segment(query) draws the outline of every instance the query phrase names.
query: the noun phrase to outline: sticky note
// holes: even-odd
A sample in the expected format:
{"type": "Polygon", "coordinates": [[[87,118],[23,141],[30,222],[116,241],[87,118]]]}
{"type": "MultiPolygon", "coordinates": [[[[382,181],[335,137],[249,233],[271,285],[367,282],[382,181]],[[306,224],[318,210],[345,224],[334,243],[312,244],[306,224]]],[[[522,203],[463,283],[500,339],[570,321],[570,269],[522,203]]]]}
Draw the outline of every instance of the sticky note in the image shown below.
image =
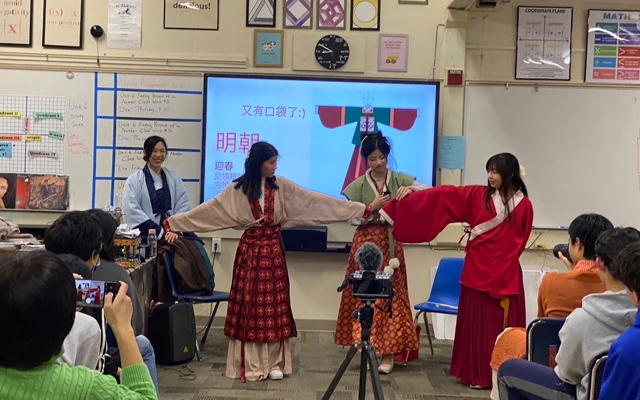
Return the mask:
{"type": "Polygon", "coordinates": [[[20,117],[21,115],[21,111],[13,110],[0,110],[0,117],[20,117]]]}
{"type": "Polygon", "coordinates": [[[41,142],[41,135],[26,135],[26,141],[41,142]]]}
{"type": "Polygon", "coordinates": [[[463,136],[441,136],[439,141],[438,160],[439,168],[444,169],[464,169],[465,165],[465,150],[466,138],[463,136]]]}
{"type": "Polygon", "coordinates": [[[58,158],[58,153],[54,151],[41,151],[29,150],[27,154],[31,157],[37,157],[54,158],[58,158]]]}
{"type": "Polygon", "coordinates": [[[58,132],[54,131],[49,131],[49,132],[48,136],[54,139],[63,140],[66,134],[58,132]]]}
{"type": "Polygon", "coordinates": [[[23,136],[19,135],[0,135],[0,141],[14,141],[21,142],[23,136]]]}
{"type": "Polygon", "coordinates": [[[35,112],[33,115],[35,119],[55,119],[62,120],[63,118],[63,114],[61,113],[57,113],[39,112],[35,112]]]}
{"type": "Polygon", "coordinates": [[[12,152],[13,148],[12,143],[4,142],[0,142],[0,157],[12,157],[12,152]]]}

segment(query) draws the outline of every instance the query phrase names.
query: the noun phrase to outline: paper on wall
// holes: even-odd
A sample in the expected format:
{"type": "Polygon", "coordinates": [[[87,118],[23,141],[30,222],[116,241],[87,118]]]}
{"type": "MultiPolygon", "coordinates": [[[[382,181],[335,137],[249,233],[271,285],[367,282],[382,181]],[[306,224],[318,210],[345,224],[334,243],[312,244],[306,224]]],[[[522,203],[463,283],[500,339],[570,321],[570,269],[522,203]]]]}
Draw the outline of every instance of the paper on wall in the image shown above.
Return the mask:
{"type": "Polygon", "coordinates": [[[109,0],[107,39],[107,48],[128,49],[141,49],[141,43],[142,7],[142,0],[109,0]]]}

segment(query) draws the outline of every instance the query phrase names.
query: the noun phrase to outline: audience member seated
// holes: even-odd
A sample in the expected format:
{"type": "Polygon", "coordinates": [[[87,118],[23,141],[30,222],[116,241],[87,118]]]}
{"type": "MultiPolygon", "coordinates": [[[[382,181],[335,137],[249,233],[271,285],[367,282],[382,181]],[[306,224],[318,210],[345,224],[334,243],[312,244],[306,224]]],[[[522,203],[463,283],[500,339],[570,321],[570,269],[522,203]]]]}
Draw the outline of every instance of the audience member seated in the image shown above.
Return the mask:
{"type": "MultiPolygon", "coordinates": [[[[79,257],[94,271],[101,266],[100,253],[102,249],[102,229],[97,219],[85,211],[72,211],[58,218],[46,231],[44,237],[45,248],[55,254],[71,253],[79,257]]],[[[157,389],[157,375],[155,361],[155,353],[149,340],[144,335],[137,335],[136,339],[141,353],[157,389]]],[[[117,376],[119,370],[111,369],[104,371],[117,376]]],[[[100,322],[102,318],[98,315],[92,315],[100,322]]],[[[117,358],[111,357],[111,361],[117,358]]]]}
{"type": "Polygon", "coordinates": [[[143,335],[143,320],[144,316],[139,298],[128,272],[121,266],[115,263],[115,248],[114,241],[118,223],[112,215],[100,209],[94,209],[86,211],[97,220],[100,225],[102,234],[102,249],[100,253],[100,264],[93,272],[94,279],[104,281],[120,281],[125,282],[129,285],[129,290],[127,294],[132,300],[134,308],[133,319],[132,323],[136,335],[143,335]]]}
{"type": "MultiPolygon", "coordinates": [[[[599,399],[604,400],[640,400],[640,366],[638,362],[640,358],[640,313],[638,315],[633,326],[619,337],[611,346],[605,368],[599,399]]],[[[634,306],[638,307],[640,303],[640,243],[635,243],[626,247],[619,255],[613,263],[611,273],[626,286],[627,293],[634,306]]]]}
{"type": "MultiPolygon", "coordinates": [[[[575,218],[570,225],[568,230],[570,255],[575,265],[562,256],[562,260],[570,271],[566,273],[547,273],[543,278],[539,287],[538,300],[538,317],[554,317],[565,318],[577,308],[581,307],[583,297],[593,293],[603,293],[606,289],[598,274],[595,244],[600,234],[612,228],[612,223],[606,218],[597,214],[584,214],[575,218]]],[[[507,328],[497,339],[492,355],[491,366],[493,373],[493,389],[491,395],[492,399],[498,399],[497,384],[497,371],[502,363],[510,359],[517,358],[524,359],[526,355],[526,328],[507,328]]]]}
{"type": "MultiPolygon", "coordinates": [[[[65,363],[71,367],[80,366],[85,366],[91,369],[95,369],[102,354],[100,354],[101,340],[101,330],[97,321],[92,317],[82,312],[82,308],[78,308],[76,314],[75,320],[71,330],[63,342],[63,354],[57,361],[65,363]]],[[[92,280],[92,275],[91,271],[83,260],[76,256],[71,254],[62,254],[58,256],[64,263],[73,275],[75,280],[83,279],[88,280],[92,280]]]]}
{"type": "Polygon", "coordinates": [[[81,400],[88,399],[103,400],[114,399],[158,399],[152,380],[139,352],[131,325],[132,307],[130,299],[126,295],[127,284],[123,284],[120,291],[115,298],[110,294],[105,297],[105,309],[106,319],[116,335],[120,349],[122,362],[121,385],[111,376],[106,376],[82,366],[72,368],[56,361],[60,357],[64,340],[72,329],[76,314],[76,288],[73,277],[62,260],[47,251],[33,251],[3,260],[0,266],[0,354],[0,398],[4,400],[47,399],[81,400]]]}
{"type": "MultiPolygon", "coordinates": [[[[607,291],[603,293],[587,295],[582,302],[582,308],[578,308],[568,316],[564,325],[559,334],[561,343],[556,359],[556,369],[519,359],[511,359],[502,364],[498,372],[499,395],[501,400],[507,400],[531,398],[542,399],[570,399],[587,400],[591,361],[599,355],[608,351],[611,344],[627,329],[632,326],[637,314],[637,309],[627,296],[624,283],[620,281],[615,263],[605,264],[616,257],[630,243],[640,243],[640,232],[634,228],[614,228],[602,234],[596,242],[597,261],[600,276],[606,287],[607,291]]],[[[640,270],[640,264],[634,266],[640,270]]]]}

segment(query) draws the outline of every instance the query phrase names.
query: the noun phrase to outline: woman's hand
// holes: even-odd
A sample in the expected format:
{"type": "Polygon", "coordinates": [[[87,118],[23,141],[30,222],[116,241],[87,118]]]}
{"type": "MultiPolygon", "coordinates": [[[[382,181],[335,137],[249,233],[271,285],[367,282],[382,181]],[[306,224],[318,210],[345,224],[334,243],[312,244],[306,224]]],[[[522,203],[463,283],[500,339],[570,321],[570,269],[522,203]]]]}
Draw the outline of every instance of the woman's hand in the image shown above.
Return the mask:
{"type": "Polygon", "coordinates": [[[387,204],[390,200],[390,199],[389,195],[378,195],[374,201],[370,205],[373,211],[377,211],[379,210],[387,204]]]}
{"type": "Polygon", "coordinates": [[[175,233],[171,232],[166,232],[164,236],[164,240],[165,238],[166,242],[171,243],[178,239],[179,235],[175,233]]]}
{"type": "Polygon", "coordinates": [[[403,187],[405,186],[401,187],[397,190],[395,199],[398,200],[398,201],[403,199],[413,192],[413,189],[410,187],[403,187]]]}

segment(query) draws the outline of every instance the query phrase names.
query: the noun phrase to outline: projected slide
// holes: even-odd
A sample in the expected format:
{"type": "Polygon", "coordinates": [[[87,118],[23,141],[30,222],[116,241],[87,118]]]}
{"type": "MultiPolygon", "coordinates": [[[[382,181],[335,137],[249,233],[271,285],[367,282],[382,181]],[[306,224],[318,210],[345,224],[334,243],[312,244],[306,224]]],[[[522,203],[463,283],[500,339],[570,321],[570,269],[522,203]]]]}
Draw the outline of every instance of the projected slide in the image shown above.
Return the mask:
{"type": "Polygon", "coordinates": [[[258,141],[266,141],[274,145],[280,153],[277,175],[285,177],[304,187],[339,198],[344,187],[365,173],[368,167],[366,161],[360,155],[361,133],[381,131],[391,140],[392,148],[390,168],[416,176],[420,182],[433,184],[437,104],[437,86],[433,84],[287,79],[274,79],[208,76],[206,80],[206,124],[203,181],[204,200],[214,197],[232,181],[243,173],[245,159],[252,144],[258,141]]]}

